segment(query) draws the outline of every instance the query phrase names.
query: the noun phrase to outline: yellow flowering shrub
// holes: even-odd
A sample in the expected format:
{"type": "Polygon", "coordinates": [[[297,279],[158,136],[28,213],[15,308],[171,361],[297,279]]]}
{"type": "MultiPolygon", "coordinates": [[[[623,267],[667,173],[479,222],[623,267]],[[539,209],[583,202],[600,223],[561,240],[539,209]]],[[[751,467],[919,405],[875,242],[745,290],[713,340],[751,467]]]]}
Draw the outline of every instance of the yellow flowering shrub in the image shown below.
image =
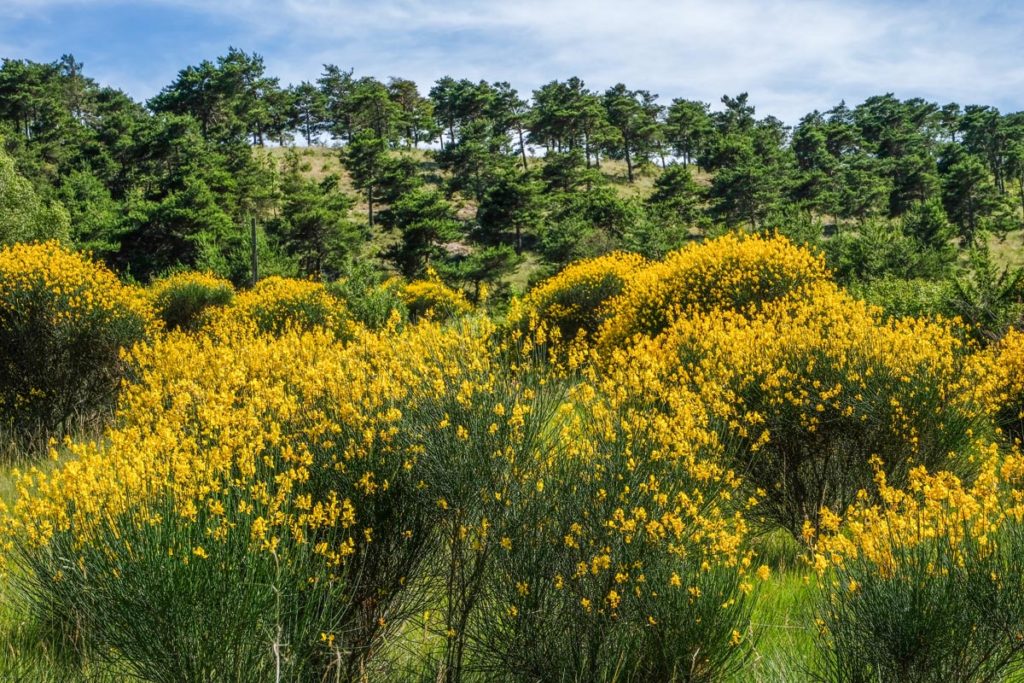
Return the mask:
{"type": "Polygon", "coordinates": [[[354,344],[342,347],[327,329],[286,330],[277,338],[244,327],[232,329],[232,336],[173,334],[137,349],[138,381],[124,390],[115,426],[101,441],[70,444],[71,460],[50,474],[30,468],[18,481],[20,496],[8,519],[9,538],[18,539],[18,561],[55,606],[64,606],[63,618],[86,624],[100,646],[120,650],[137,668],[137,674],[161,680],[184,680],[193,675],[194,653],[180,648],[188,633],[205,626],[211,645],[202,652],[221,670],[260,671],[273,664],[271,641],[278,629],[297,628],[285,634],[293,673],[323,671],[339,658],[355,670],[380,638],[401,623],[403,588],[429,553],[434,491],[424,487],[410,439],[423,437],[421,431],[401,428],[404,415],[417,401],[433,399],[448,374],[462,372],[462,358],[488,358],[480,336],[423,324],[404,334],[359,334],[354,344]],[[209,623],[208,611],[242,597],[253,607],[218,625],[209,623]],[[161,601],[158,588],[172,579],[207,588],[173,596],[174,610],[161,601]],[[272,608],[281,599],[309,612],[291,623],[272,608]],[[256,664],[231,651],[235,636],[248,640],[240,652],[258,656],[256,664]],[[338,635],[329,648],[316,639],[322,631],[338,635]],[[64,552],[84,559],[62,568],[64,552]],[[243,597],[234,583],[252,581],[243,597]],[[169,629],[168,611],[182,619],[169,629]],[[161,632],[162,647],[154,647],[155,632],[161,632]]]}
{"type": "Polygon", "coordinates": [[[228,305],[232,302],[235,292],[231,283],[227,280],[209,273],[186,271],[167,276],[151,283],[147,289],[157,316],[162,320],[166,329],[196,330],[202,322],[202,314],[210,307],[220,307],[228,305]]]}
{"type": "Polygon", "coordinates": [[[992,380],[991,392],[992,408],[999,425],[1010,439],[1024,439],[1024,333],[1012,329],[1004,338],[980,355],[979,362],[987,362],[992,380]]]}
{"type": "Polygon", "coordinates": [[[436,320],[447,320],[470,312],[472,307],[464,293],[445,284],[435,275],[428,273],[428,278],[403,284],[396,280],[385,284],[390,287],[398,287],[399,296],[408,310],[409,316],[414,320],[424,318],[436,320]]]}
{"type": "MultiPolygon", "coordinates": [[[[276,642],[289,674],[318,677],[341,666],[346,676],[373,669],[372,656],[427,599],[435,600],[437,619],[424,624],[442,639],[447,670],[469,670],[481,660],[481,643],[519,643],[519,652],[552,655],[542,662],[582,676],[612,670],[619,656],[648,653],[629,662],[639,675],[659,677],[684,660],[708,679],[739,665],[751,650],[733,634],[748,631],[751,555],[742,547],[746,526],[730,500],[741,482],[723,467],[694,395],[678,391],[669,417],[644,403],[644,376],[623,365],[615,376],[590,372],[579,381],[533,360],[534,337],[517,335],[496,346],[493,325],[483,320],[447,327],[431,322],[374,333],[361,330],[344,346],[325,328],[266,336],[247,326],[225,326],[211,335],[170,334],[135,349],[136,379],[122,394],[115,426],[100,441],[69,444],[70,458],[52,471],[30,469],[17,477],[18,501],[3,518],[9,553],[30,595],[42,596],[57,620],[79,624],[101,651],[117,651],[136,675],[168,682],[201,674],[203,665],[231,672],[268,672],[276,642]],[[528,635],[538,625],[548,634],[529,643],[507,640],[510,632],[528,635]],[[679,650],[648,651],[657,639],[678,643],[679,650]],[[530,601],[537,598],[552,609],[539,616],[530,601]],[[185,642],[208,642],[198,654],[184,647],[185,642]],[[588,648],[581,658],[577,633],[584,632],[588,648]]],[[[535,657],[502,659],[516,676],[535,657]]]]}
{"type": "Polygon", "coordinates": [[[530,290],[510,317],[511,322],[522,324],[534,319],[558,330],[561,340],[573,341],[581,331],[592,337],[608,316],[608,302],[622,292],[628,280],[645,265],[645,259],[639,255],[616,252],[610,254],[573,263],[557,274],[530,290]]]}
{"type": "Polygon", "coordinates": [[[679,387],[651,386],[657,380],[633,363],[622,363],[597,371],[595,363],[583,371],[582,381],[571,388],[548,442],[555,444],[543,468],[521,485],[530,495],[523,497],[495,555],[492,601],[478,618],[476,639],[482,641],[488,662],[498,662],[513,680],[670,680],[684,665],[693,680],[717,680],[742,666],[751,650],[736,634],[749,632],[750,603],[745,597],[753,589],[751,555],[743,543],[747,528],[740,511],[746,504],[735,499],[741,481],[724,466],[720,446],[697,396],[679,387]],[[655,408],[652,396],[666,397],[668,404],[655,408]]]}
{"type": "Polygon", "coordinates": [[[914,468],[905,487],[892,487],[877,459],[874,463],[876,495],[862,494],[842,517],[823,510],[823,533],[817,539],[813,555],[821,586],[816,612],[820,627],[819,650],[825,680],[945,680],[974,681],[999,680],[1015,667],[1024,648],[1024,498],[1018,488],[1024,472],[1021,455],[1014,453],[1004,459],[993,444],[976,479],[970,485],[948,472],[928,473],[924,467],[914,468]]]}
{"type": "Polygon", "coordinates": [[[623,293],[609,304],[611,316],[600,332],[600,344],[607,349],[621,346],[637,335],[654,337],[681,316],[718,309],[734,310],[742,314],[751,314],[765,303],[797,292],[808,285],[828,280],[829,276],[822,257],[793,244],[783,237],[744,236],[729,234],[722,237],[685,247],[646,267],[630,279],[623,293]]]}
{"type": "Polygon", "coordinates": [[[39,244],[18,244],[0,249],[0,421],[16,434],[32,434],[60,429],[72,418],[87,420],[110,406],[123,375],[122,350],[152,334],[157,328],[149,303],[135,288],[122,284],[109,270],[53,241],[39,244]]]}
{"type": "Polygon", "coordinates": [[[976,439],[991,431],[988,410],[962,339],[946,324],[913,319],[882,321],[878,310],[856,300],[828,282],[806,289],[807,300],[784,299],[765,304],[753,318],[731,310],[694,317],[682,317],[658,339],[641,345],[632,354],[640,364],[644,357],[657,358],[673,381],[699,392],[712,415],[722,440],[734,445],[735,466],[750,487],[768,492],[759,512],[768,522],[782,526],[799,538],[806,520],[818,527],[821,506],[844,509],[872,480],[871,458],[880,456],[886,474],[897,484],[905,482],[911,469],[920,465],[966,475],[977,469],[976,439]]]}
{"type": "Polygon", "coordinates": [[[321,328],[333,331],[340,338],[348,338],[353,332],[353,326],[349,318],[344,302],[331,294],[322,284],[310,281],[271,276],[258,282],[256,286],[237,295],[232,306],[217,310],[210,316],[213,327],[236,324],[249,325],[264,334],[280,334],[289,329],[309,330],[321,328]]]}

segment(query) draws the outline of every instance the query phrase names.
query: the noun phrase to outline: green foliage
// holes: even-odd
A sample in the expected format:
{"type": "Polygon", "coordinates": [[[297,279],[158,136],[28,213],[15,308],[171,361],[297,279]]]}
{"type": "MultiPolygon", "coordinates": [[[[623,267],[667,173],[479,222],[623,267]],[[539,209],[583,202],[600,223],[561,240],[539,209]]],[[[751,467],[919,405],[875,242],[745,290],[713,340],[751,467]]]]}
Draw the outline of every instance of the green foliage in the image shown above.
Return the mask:
{"type": "Polygon", "coordinates": [[[417,188],[399,197],[380,218],[387,228],[397,230],[401,241],[389,252],[388,257],[404,276],[412,278],[421,275],[433,260],[443,256],[442,243],[457,239],[459,226],[453,206],[435,189],[417,188]]]}
{"type": "Polygon", "coordinates": [[[480,237],[485,243],[496,244],[511,241],[517,253],[523,251],[523,234],[534,231],[541,218],[541,195],[542,185],[529,174],[511,170],[498,176],[489,185],[477,209],[480,237]],[[506,235],[509,230],[512,234],[510,240],[506,235]]]}
{"type": "Polygon", "coordinates": [[[656,216],[678,224],[693,226],[701,223],[704,190],[694,180],[689,170],[684,166],[672,164],[655,180],[654,191],[648,201],[656,216]]]}
{"type": "Polygon", "coordinates": [[[482,293],[486,292],[489,296],[494,293],[494,288],[500,290],[504,289],[503,278],[511,274],[522,261],[522,257],[510,246],[506,245],[479,247],[464,256],[450,259],[438,265],[438,272],[448,280],[471,286],[473,301],[480,302],[482,293]],[[485,283],[489,289],[484,290],[485,283]]]}
{"type": "Polygon", "coordinates": [[[1024,268],[1001,267],[994,263],[987,245],[970,250],[968,267],[965,271],[953,279],[952,309],[967,324],[973,335],[982,340],[992,340],[1000,338],[1012,327],[1018,326],[1024,316],[1024,304],[1022,300],[1024,281],[1024,268]]]}
{"type": "Polygon", "coordinates": [[[353,319],[372,330],[383,329],[395,315],[400,322],[406,320],[409,314],[405,304],[395,287],[384,284],[382,273],[365,262],[353,262],[348,264],[342,277],[338,280],[327,285],[328,292],[345,302],[347,308],[353,319]]]}
{"type": "Polygon", "coordinates": [[[856,231],[842,232],[824,244],[824,249],[829,266],[839,281],[847,283],[857,280],[869,281],[885,276],[908,278],[921,274],[921,252],[914,240],[908,237],[896,226],[880,219],[864,222],[856,231]]]}
{"type": "Polygon", "coordinates": [[[283,204],[280,218],[272,226],[288,253],[297,259],[302,273],[317,278],[336,276],[345,262],[351,257],[365,238],[365,234],[349,220],[348,213],[355,202],[340,190],[338,177],[330,174],[318,183],[305,178],[302,173],[308,170],[308,164],[304,165],[297,153],[291,151],[286,158],[284,176],[282,180],[283,204]]]}
{"type": "Polygon", "coordinates": [[[70,219],[67,211],[58,203],[46,202],[37,194],[30,182],[16,171],[13,159],[5,153],[2,146],[4,138],[0,137],[0,245],[26,241],[53,239],[67,239],[70,231],[70,219]]]}
{"type": "Polygon", "coordinates": [[[883,309],[886,315],[896,317],[951,316],[955,314],[953,305],[954,285],[951,280],[931,280],[922,278],[906,279],[887,276],[882,278],[862,283],[855,283],[851,287],[852,293],[870,303],[883,309]]]}

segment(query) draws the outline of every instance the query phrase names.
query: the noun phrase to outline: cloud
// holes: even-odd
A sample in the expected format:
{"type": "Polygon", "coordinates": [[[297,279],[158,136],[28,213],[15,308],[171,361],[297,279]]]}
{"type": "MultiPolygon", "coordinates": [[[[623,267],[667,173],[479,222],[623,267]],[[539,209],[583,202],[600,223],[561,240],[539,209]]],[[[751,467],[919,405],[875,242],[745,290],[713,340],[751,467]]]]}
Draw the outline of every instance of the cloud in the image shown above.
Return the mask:
{"type": "MultiPolygon", "coordinates": [[[[551,79],[579,75],[593,87],[603,88],[620,81],[670,97],[683,96],[717,102],[721,94],[749,91],[761,114],[773,113],[792,123],[811,108],[827,108],[843,98],[855,102],[874,94],[893,90],[898,96],[991,103],[1010,110],[1024,107],[1024,50],[1018,37],[1024,25],[1024,10],[1011,3],[887,2],[880,0],[652,0],[521,0],[502,3],[473,0],[280,0],[153,0],[149,6],[188,14],[210,25],[197,42],[223,52],[228,43],[264,54],[269,70],[288,82],[315,78],[324,62],[355,67],[359,74],[412,77],[424,88],[441,75],[509,81],[526,92],[551,79]]],[[[115,13],[129,5],[109,0],[9,0],[0,13],[14,28],[0,31],[0,41],[18,45],[17,24],[50,16],[63,9],[115,13]]],[[[152,82],[153,60],[119,66],[129,82],[152,82]]],[[[158,69],[168,81],[168,57],[165,53],[158,69]]],[[[174,70],[189,62],[178,58],[174,70]]],[[[59,38],[60,25],[50,24],[59,38]]]]}

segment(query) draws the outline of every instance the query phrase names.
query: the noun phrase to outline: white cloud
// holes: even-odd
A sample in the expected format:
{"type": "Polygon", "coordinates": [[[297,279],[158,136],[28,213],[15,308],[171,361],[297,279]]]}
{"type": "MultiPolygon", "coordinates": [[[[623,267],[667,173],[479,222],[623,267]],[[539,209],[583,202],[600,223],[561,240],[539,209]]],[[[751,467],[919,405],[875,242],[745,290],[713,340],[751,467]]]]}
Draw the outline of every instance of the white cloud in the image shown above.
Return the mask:
{"type": "MultiPolygon", "coordinates": [[[[476,0],[279,0],[153,0],[155,4],[231,21],[245,40],[234,44],[264,54],[270,70],[287,82],[314,78],[325,61],[355,67],[360,74],[411,76],[424,87],[442,74],[509,81],[525,92],[553,78],[579,75],[594,87],[604,88],[618,81],[660,93],[663,97],[686,96],[717,102],[721,94],[748,90],[760,113],[772,113],[792,122],[811,108],[827,108],[843,98],[854,103],[871,94],[893,90],[899,96],[997,104],[1006,109],[1024,109],[1024,51],[1018,38],[1024,25],[1024,10],[1004,4],[980,3],[811,0],[535,0],[484,2],[476,0]]],[[[58,5],[92,3],[108,12],[116,11],[116,2],[95,0],[12,0],[3,14],[44,13],[58,5]]],[[[129,79],[145,83],[146,75],[129,79]]]]}

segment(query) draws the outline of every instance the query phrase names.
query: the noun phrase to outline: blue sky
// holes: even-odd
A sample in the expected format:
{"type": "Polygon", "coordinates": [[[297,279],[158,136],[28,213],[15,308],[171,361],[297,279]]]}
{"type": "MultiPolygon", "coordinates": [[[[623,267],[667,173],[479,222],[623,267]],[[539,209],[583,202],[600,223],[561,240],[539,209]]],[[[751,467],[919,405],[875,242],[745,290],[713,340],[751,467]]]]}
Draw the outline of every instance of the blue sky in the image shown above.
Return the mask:
{"type": "Polygon", "coordinates": [[[810,109],[827,109],[843,98],[853,104],[870,95],[891,91],[899,96],[994,105],[1005,111],[1024,110],[1024,2],[1017,1],[741,0],[521,0],[494,2],[463,0],[145,0],[0,0],[0,56],[50,61],[69,51],[85,64],[87,74],[143,100],[159,91],[183,67],[224,53],[229,45],[263,54],[270,73],[286,83],[316,78],[325,62],[356,68],[357,75],[402,76],[416,80],[424,91],[440,75],[508,81],[525,93],[552,79],[580,75],[591,87],[602,89],[617,82],[659,93],[665,99],[680,96],[717,103],[722,94],[749,91],[760,115],[772,113],[792,123],[810,109]]]}

